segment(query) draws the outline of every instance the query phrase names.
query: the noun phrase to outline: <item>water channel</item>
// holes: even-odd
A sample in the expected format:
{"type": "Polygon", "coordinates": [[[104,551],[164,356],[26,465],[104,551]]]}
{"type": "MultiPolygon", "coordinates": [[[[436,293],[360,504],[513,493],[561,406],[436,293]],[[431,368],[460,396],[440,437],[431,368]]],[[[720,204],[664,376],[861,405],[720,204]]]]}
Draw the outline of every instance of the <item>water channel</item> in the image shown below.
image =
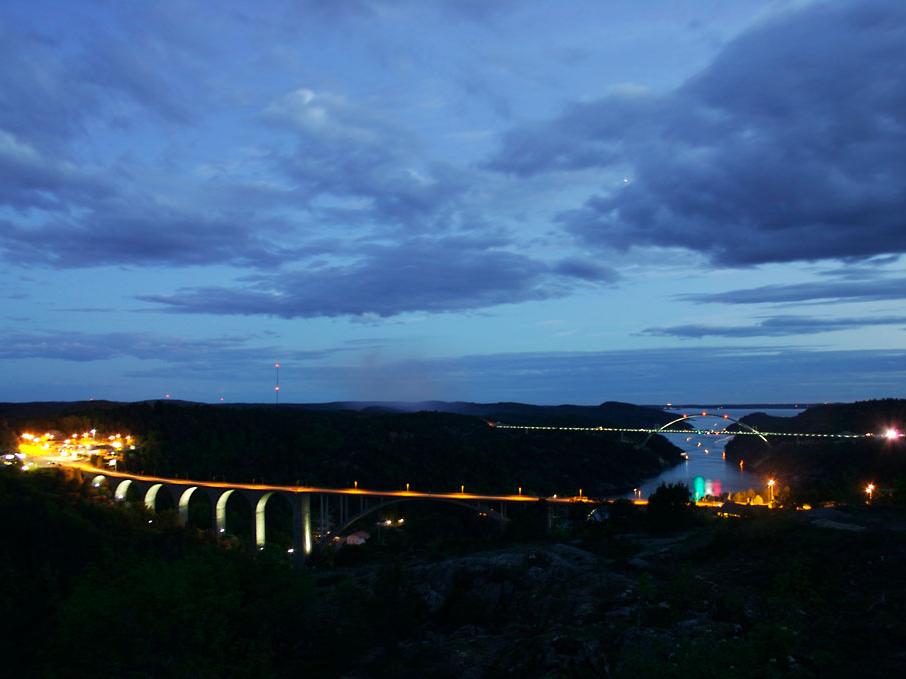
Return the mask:
{"type": "MultiPolygon", "coordinates": [[[[723,459],[724,447],[733,435],[722,436],[668,434],[664,436],[688,455],[688,459],[676,466],[666,470],[659,475],[645,480],[636,493],[631,493],[626,496],[647,498],[661,483],[683,483],[687,485],[697,500],[708,494],[716,496],[726,492],[737,492],[751,488],[762,490],[766,480],[756,474],[740,469],[737,464],[723,459]]],[[[689,424],[698,429],[710,429],[721,430],[732,423],[722,418],[725,413],[735,420],[756,411],[736,409],[707,410],[708,415],[704,416],[691,410],[667,410],[680,416],[685,412],[690,415],[689,424]]],[[[791,409],[760,409],[759,411],[775,416],[790,417],[802,411],[791,409]]]]}

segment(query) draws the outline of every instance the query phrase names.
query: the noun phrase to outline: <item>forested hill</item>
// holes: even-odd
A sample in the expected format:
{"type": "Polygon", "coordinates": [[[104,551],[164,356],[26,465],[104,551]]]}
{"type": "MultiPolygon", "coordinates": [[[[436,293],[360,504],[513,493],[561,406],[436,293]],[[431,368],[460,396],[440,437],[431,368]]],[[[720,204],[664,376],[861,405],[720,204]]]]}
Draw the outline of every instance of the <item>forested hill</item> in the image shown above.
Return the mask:
{"type": "MultiPolygon", "coordinates": [[[[654,437],[643,450],[636,450],[634,442],[603,433],[577,433],[553,431],[526,432],[491,428],[481,417],[438,412],[394,413],[363,411],[316,412],[299,407],[205,405],[160,401],[91,409],[77,408],[34,417],[24,417],[20,408],[9,424],[10,431],[38,430],[83,431],[89,428],[133,434],[140,439],[139,449],[129,454],[124,465],[134,471],[199,478],[348,487],[355,481],[368,488],[397,489],[411,482],[413,490],[457,490],[462,483],[473,492],[514,492],[520,485],[525,493],[576,493],[580,487],[588,494],[605,494],[633,487],[644,476],[655,474],[680,460],[680,451],[661,437],[654,437]]],[[[649,411],[652,424],[665,417],[657,411],[649,411]]]]}
{"type": "Polygon", "coordinates": [[[594,406],[570,405],[536,405],[513,402],[484,403],[433,401],[411,402],[347,401],[313,404],[293,404],[279,407],[321,411],[351,411],[408,413],[417,412],[441,412],[475,416],[509,424],[548,424],[562,426],[616,426],[639,427],[660,426],[672,419],[671,415],[658,408],[611,401],[594,406]]]}
{"type": "Polygon", "coordinates": [[[759,412],[744,417],[743,421],[761,430],[782,432],[787,431],[823,433],[850,433],[882,432],[890,426],[906,424],[906,399],[880,399],[850,403],[838,403],[813,406],[792,417],[778,417],[759,412]]]}
{"type": "Polygon", "coordinates": [[[812,407],[793,417],[774,417],[760,412],[743,417],[743,421],[761,431],[817,433],[847,433],[864,434],[869,432],[879,435],[872,439],[825,439],[769,437],[770,447],[755,437],[736,437],[727,444],[726,451],[729,459],[737,460],[744,459],[747,470],[778,476],[816,499],[826,499],[860,493],[866,482],[872,481],[882,485],[885,489],[906,488],[906,439],[890,441],[881,436],[890,427],[903,428],[906,423],[906,399],[885,399],[843,404],[829,404],[812,407]]]}

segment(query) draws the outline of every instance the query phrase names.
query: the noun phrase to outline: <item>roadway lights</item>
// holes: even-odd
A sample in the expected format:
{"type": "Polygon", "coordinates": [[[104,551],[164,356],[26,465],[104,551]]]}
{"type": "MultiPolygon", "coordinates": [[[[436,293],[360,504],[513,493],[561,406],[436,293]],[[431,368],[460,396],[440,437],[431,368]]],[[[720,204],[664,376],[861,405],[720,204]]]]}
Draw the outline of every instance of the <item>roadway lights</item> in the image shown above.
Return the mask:
{"type": "Polygon", "coordinates": [[[894,440],[898,438],[902,435],[896,428],[890,427],[884,432],[884,437],[889,440],[894,440]]]}
{"type": "Polygon", "coordinates": [[[769,502],[773,503],[774,499],[774,487],[776,483],[775,479],[772,478],[767,481],[769,492],[769,502]]]}
{"type": "Polygon", "coordinates": [[[875,484],[871,483],[870,483],[865,487],[865,491],[868,497],[868,500],[870,503],[873,497],[873,493],[875,490],[875,484]]]}

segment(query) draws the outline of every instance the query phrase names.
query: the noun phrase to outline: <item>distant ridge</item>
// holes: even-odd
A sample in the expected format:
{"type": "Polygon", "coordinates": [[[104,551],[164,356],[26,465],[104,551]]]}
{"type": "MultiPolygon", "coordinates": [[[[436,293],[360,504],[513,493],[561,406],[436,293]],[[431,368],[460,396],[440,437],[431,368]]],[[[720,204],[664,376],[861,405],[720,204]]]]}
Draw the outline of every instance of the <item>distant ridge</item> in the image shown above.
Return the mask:
{"type": "Polygon", "coordinates": [[[640,406],[624,402],[610,401],[591,406],[565,404],[559,405],[537,405],[514,402],[480,403],[456,401],[340,401],[321,403],[288,403],[279,405],[259,403],[205,403],[167,399],[158,399],[133,403],[106,401],[0,403],[0,416],[11,420],[46,417],[97,410],[108,410],[130,405],[163,403],[179,407],[233,408],[320,412],[326,413],[348,411],[374,415],[399,413],[436,412],[479,417],[487,420],[515,424],[585,425],[660,426],[672,418],[659,406],[640,406]]]}
{"type": "MultiPolygon", "coordinates": [[[[634,404],[612,401],[593,406],[564,404],[560,405],[537,405],[513,402],[482,403],[457,401],[451,402],[433,400],[414,402],[388,401],[345,401],[311,404],[286,404],[278,407],[324,412],[339,411],[355,411],[365,413],[392,413],[439,412],[480,417],[491,420],[515,424],[547,423],[552,425],[621,423],[625,426],[643,426],[666,423],[670,418],[661,407],[638,406],[634,404]]],[[[251,404],[235,404],[235,406],[258,407],[251,404]]]]}
{"type": "Polygon", "coordinates": [[[655,408],[662,409],[669,408],[673,410],[686,408],[693,409],[746,409],[750,410],[755,409],[805,409],[821,405],[828,405],[827,402],[818,403],[804,402],[772,403],[756,402],[754,403],[676,403],[652,405],[644,405],[643,407],[655,408]]]}

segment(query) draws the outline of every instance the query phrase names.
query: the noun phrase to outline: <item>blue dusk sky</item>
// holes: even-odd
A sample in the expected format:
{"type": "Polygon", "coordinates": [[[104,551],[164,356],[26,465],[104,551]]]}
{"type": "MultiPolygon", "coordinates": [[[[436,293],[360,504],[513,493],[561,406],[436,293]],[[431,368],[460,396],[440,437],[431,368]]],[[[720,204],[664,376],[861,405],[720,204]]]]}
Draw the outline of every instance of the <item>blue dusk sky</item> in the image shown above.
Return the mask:
{"type": "Polygon", "coordinates": [[[903,0],[820,1],[710,0],[297,0],[259,2],[11,0],[0,7],[0,400],[151,399],[165,396],[198,401],[273,401],[274,360],[281,361],[282,401],[443,399],[548,403],[847,400],[906,395],[906,7],[903,0]]]}

